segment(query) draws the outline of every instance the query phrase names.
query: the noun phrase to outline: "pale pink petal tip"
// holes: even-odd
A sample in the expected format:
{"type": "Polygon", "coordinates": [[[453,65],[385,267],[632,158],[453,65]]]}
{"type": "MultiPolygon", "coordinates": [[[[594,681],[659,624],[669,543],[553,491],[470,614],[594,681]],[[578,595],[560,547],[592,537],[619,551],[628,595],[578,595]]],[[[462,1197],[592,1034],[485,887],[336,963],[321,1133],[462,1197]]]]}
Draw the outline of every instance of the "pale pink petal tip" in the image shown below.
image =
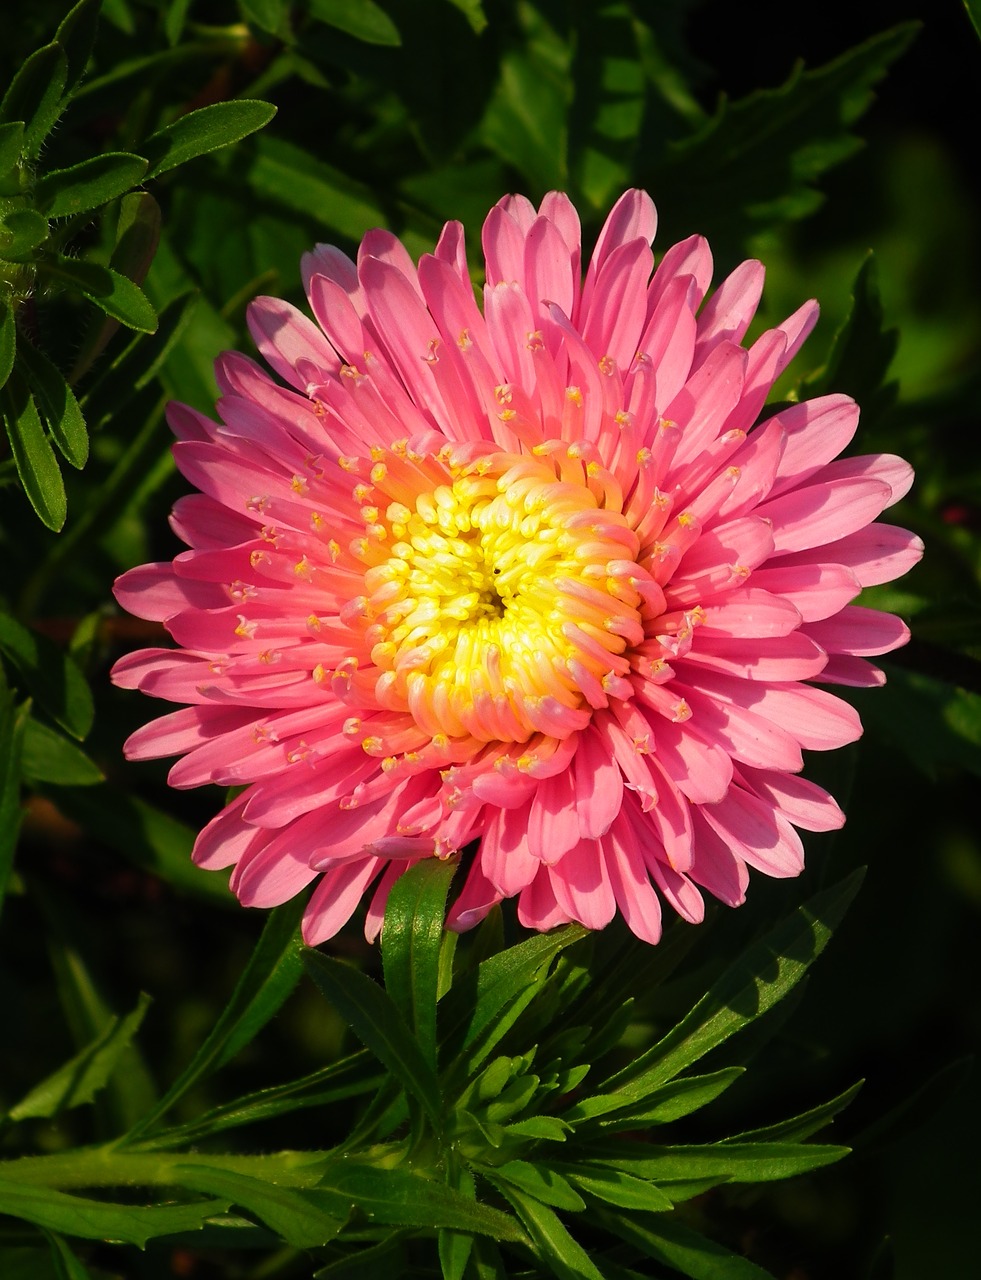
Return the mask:
{"type": "Polygon", "coordinates": [[[112,669],[115,683],[181,705],[129,736],[128,758],[176,757],[170,784],[244,787],[199,834],[192,857],[204,869],[232,868],[231,886],[244,904],[269,908],[313,886],[302,928],[311,946],[334,936],[366,902],[365,936],[378,937],[392,886],[421,859],[457,859],[447,927],[468,930],[507,898],[525,927],[544,931],[569,922],[600,930],[618,913],[641,940],[656,944],[669,917],[700,922],[707,894],[738,907],[753,873],[792,878],[804,867],[800,831],[834,831],[845,819],[835,799],[802,776],[804,753],[853,743],[863,730],[853,709],[824,686],[875,687],[885,676],[868,660],[907,642],[906,623],[861,602],[860,589],[897,579],[923,554],[917,535],[875,521],[908,491],[913,471],[893,454],[840,456],[858,431],[859,407],[841,394],[792,405],[768,417],[763,404],[818,318],[814,301],[746,345],[765,279],[761,262],[744,262],[711,294],[712,250],[697,234],[653,257],[656,209],[644,191],[624,192],[583,257],[579,214],[565,194],[503,197],[483,224],[484,309],[475,297],[462,225],[451,221],[418,267],[391,231],[368,231],[355,261],[333,246],[317,244],[300,265],[313,316],[268,296],[250,305],[247,325],[266,366],[229,352],[217,364],[220,423],[182,404],[168,408],[177,465],[196,491],[177,501],[171,526],[189,550],[123,574],[113,588],[121,607],[167,629],[161,647],[125,654],[112,669]]]}

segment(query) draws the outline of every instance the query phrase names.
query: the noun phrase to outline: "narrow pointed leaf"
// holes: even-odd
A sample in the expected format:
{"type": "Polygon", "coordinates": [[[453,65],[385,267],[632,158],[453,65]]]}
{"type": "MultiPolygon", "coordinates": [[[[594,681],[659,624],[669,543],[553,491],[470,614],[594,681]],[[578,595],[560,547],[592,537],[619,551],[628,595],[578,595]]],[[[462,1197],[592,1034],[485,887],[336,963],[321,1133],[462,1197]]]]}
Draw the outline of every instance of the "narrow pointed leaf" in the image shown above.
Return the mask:
{"type": "Polygon", "coordinates": [[[154,177],[199,156],[237,142],[268,124],[277,111],[272,104],[261,101],[241,99],[213,104],[184,115],[146,140],[141,149],[149,163],[148,177],[154,177]]]}
{"type": "Polygon", "coordinates": [[[88,460],[89,440],[84,417],[73,392],[60,372],[43,353],[24,340],[20,345],[18,354],[34,392],[38,407],[59,450],[70,464],[80,470],[88,460]]]}
{"type": "Polygon", "coordinates": [[[794,988],[823,949],[861,884],[862,873],[857,871],[833,888],[815,895],[787,920],[756,944],[717,982],[684,1019],[655,1046],[604,1083],[604,1090],[631,1102],[647,1096],[654,1087],[666,1082],[765,1012],[794,988]]]}
{"type": "Polygon", "coordinates": [[[561,1165],[561,1169],[572,1185],[597,1199],[624,1209],[648,1212],[666,1212],[673,1208],[673,1202],[667,1194],[650,1181],[644,1180],[618,1169],[602,1169],[585,1165],[577,1166],[561,1165]]]}
{"type": "Polygon", "coordinates": [[[59,257],[55,263],[46,260],[44,267],[45,273],[62,285],[75,288],[107,314],[132,329],[148,333],[155,332],[158,324],[157,315],[146,296],[136,283],[112,269],[93,262],[59,257]]]}
{"type": "Polygon", "coordinates": [[[68,1194],[48,1188],[24,1186],[16,1182],[0,1180],[0,1212],[57,1232],[88,1239],[121,1241],[143,1247],[151,1238],[199,1229],[208,1218],[227,1210],[230,1201],[213,1199],[193,1203],[143,1206],[108,1202],[68,1194]]]}
{"type": "Polygon", "coordinates": [[[67,500],[62,477],[51,445],[46,436],[34,399],[23,380],[15,372],[0,392],[5,427],[18,474],[26,495],[41,521],[53,531],[61,530],[67,515],[67,500]]]}
{"type": "Polygon", "coordinates": [[[350,0],[311,0],[310,11],[313,17],[367,43],[384,46],[397,47],[402,43],[398,28],[387,13],[372,0],[357,0],[356,4],[350,0]]]}
{"type": "Polygon", "coordinates": [[[570,1185],[565,1176],[551,1167],[522,1160],[514,1160],[494,1167],[494,1176],[503,1180],[520,1191],[525,1191],[541,1203],[574,1212],[580,1212],[585,1206],[581,1197],[570,1185]]]}
{"type": "Polygon", "coordinates": [[[860,1081],[828,1102],[787,1120],[761,1128],[744,1132],[723,1140],[723,1144],[758,1142],[801,1142],[830,1123],[856,1097],[864,1082],[860,1081]]]}
{"type": "Polygon", "coordinates": [[[386,907],[382,935],[382,953],[386,991],[413,1032],[424,1057],[433,1070],[436,1065],[436,1008],[445,906],[449,885],[455,870],[454,863],[433,858],[422,860],[398,879],[392,887],[386,907]]]}
{"type": "Polygon", "coordinates": [[[91,727],[94,714],[94,705],[87,681],[70,655],[64,653],[49,639],[26,628],[9,615],[0,612],[0,649],[16,667],[28,690],[44,710],[62,727],[78,740],[84,739],[91,727]]]}
{"type": "Polygon", "coordinates": [[[427,1060],[394,1002],[378,984],[352,967],[311,949],[304,953],[304,960],[311,977],[353,1032],[417,1101],[436,1129],[442,1126],[440,1087],[435,1072],[427,1060]]]}
{"type": "Polygon", "coordinates": [[[90,786],[103,782],[104,775],[99,767],[77,746],[61,734],[36,720],[30,718],[25,727],[22,754],[22,776],[28,783],[53,783],[64,786],[90,786]]]}
{"type": "Polygon", "coordinates": [[[49,1118],[91,1101],[106,1084],[119,1063],[121,1057],[135,1036],[150,1005],[150,997],[142,994],[136,1008],[124,1018],[112,1018],[102,1034],[50,1076],[35,1087],[8,1112],[8,1119],[17,1122],[30,1118],[49,1118]]]}
{"type": "Polygon", "coordinates": [[[47,172],[38,182],[35,189],[35,202],[42,213],[51,218],[65,217],[92,210],[127,192],[140,183],[147,169],[147,161],[138,155],[122,152],[108,152],[88,158],[68,168],[47,172]]]}
{"type": "Polygon", "coordinates": [[[27,708],[18,708],[13,691],[8,688],[4,671],[0,665],[0,909],[2,907],[12,867],[23,814],[20,803],[20,757],[23,732],[27,717],[27,708]]]}
{"type": "Polygon", "coordinates": [[[367,1247],[359,1247],[350,1255],[340,1258],[313,1272],[312,1280],[388,1280],[401,1273],[401,1242],[412,1233],[407,1230],[394,1229],[377,1244],[367,1247]]]}
{"type": "Polygon", "coordinates": [[[58,1280],[93,1280],[90,1272],[59,1235],[49,1232],[47,1234],[53,1262],[58,1280]]]}
{"type": "Polygon", "coordinates": [[[196,1054],[156,1107],[129,1134],[133,1139],[151,1127],[198,1081],[218,1070],[241,1050],[276,1013],[296,986],[302,971],[300,956],[299,921],[305,904],[302,896],[271,911],[258,942],[225,1010],[196,1054]]]}
{"type": "Polygon", "coordinates": [[[745,1072],[744,1067],[731,1067],[706,1075],[678,1078],[655,1088],[641,1101],[624,1108],[620,1096],[614,1093],[582,1098],[562,1118],[574,1125],[595,1117],[601,1117],[601,1127],[636,1127],[668,1123],[701,1108],[718,1096],[745,1072]]]}
{"type": "Polygon", "coordinates": [[[270,1182],[238,1173],[199,1165],[188,1165],[175,1168],[175,1178],[182,1187],[227,1199],[254,1215],[292,1247],[305,1249],[326,1244],[336,1236],[343,1226],[346,1215],[334,1216],[317,1200],[316,1193],[307,1194],[303,1190],[274,1185],[270,1182]]]}
{"type": "Polygon", "coordinates": [[[516,1187],[489,1177],[514,1207],[532,1240],[541,1263],[560,1280],[604,1280],[603,1275],[582,1247],[573,1238],[555,1213],[533,1197],[520,1191],[516,1187]]]}
{"type": "Polygon", "coordinates": [[[676,1221],[674,1216],[648,1215],[601,1209],[595,1215],[600,1224],[622,1241],[640,1250],[647,1256],[695,1280],[774,1280],[773,1275],[754,1263],[714,1242],[676,1221]]]}
{"type": "Polygon", "coordinates": [[[655,1181],[667,1189],[670,1182],[714,1177],[733,1182],[755,1182],[776,1181],[795,1176],[835,1162],[848,1154],[850,1148],[820,1144],[774,1143],[723,1143],[683,1146],[657,1146],[653,1144],[622,1142],[590,1144],[588,1162],[607,1168],[618,1168],[642,1179],[655,1181]]]}
{"type": "Polygon", "coordinates": [[[36,156],[55,123],[62,108],[62,92],[66,82],[67,62],[64,50],[56,41],[37,49],[20,67],[10,84],[0,105],[0,124],[18,120],[24,122],[24,153],[31,158],[36,156]]]}

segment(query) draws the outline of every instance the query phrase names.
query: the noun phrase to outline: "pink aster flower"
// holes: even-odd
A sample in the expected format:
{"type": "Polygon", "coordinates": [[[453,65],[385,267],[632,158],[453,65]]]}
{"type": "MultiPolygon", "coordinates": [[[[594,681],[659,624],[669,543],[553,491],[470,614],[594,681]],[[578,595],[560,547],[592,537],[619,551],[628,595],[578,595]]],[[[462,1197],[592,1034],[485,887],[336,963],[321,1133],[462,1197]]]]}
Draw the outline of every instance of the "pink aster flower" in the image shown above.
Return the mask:
{"type": "Polygon", "coordinates": [[[757,424],[768,393],[817,320],[813,301],[745,349],[741,343],[761,295],[763,266],[745,261],[703,303],[713,269],[709,246],[697,235],[669,249],[653,271],[654,205],[644,192],[628,191],[611,211],[582,280],[578,215],[566,196],[508,197],[491,210],[483,229],[486,276],[482,310],[473,294],[460,225],[452,222],[417,266],[390,232],[368,232],[355,263],[331,245],[305,255],[302,272],[315,322],[285,302],[263,297],[251,304],[249,330],[276,378],[239,353],[218,360],[220,424],[180,404],[170,409],[177,465],[198,492],[177,502],[171,523],[190,550],[122,575],[115,595],[131,613],[163,622],[178,647],[142,650],[116,663],[116,683],[186,705],[137,731],[126,744],[130,759],[177,755],[170,784],[245,787],[199,835],[193,857],[204,868],[233,867],[231,887],[246,906],[274,906],[315,882],[303,928],[310,944],[335,934],[373,884],[366,931],[376,935],[391,883],[419,858],[454,856],[473,842],[449,924],[466,929],[502,899],[517,896],[520,921],[540,931],[571,920],[599,929],[619,911],[637,936],[659,939],[663,902],[690,922],[703,916],[703,889],[730,906],[743,901],[750,868],[781,878],[802,870],[800,829],[836,829],[844,818],[833,798],[800,775],[803,751],[838,748],[862,733],[856,711],[820,685],[878,685],[884,677],[867,659],[903,644],[909,632],[898,618],[850,603],[864,586],[896,578],[921,556],[918,538],[874,519],[909,488],[911,468],[888,454],[835,459],[855,433],[859,408],[843,394],[792,405],[757,424]]]}

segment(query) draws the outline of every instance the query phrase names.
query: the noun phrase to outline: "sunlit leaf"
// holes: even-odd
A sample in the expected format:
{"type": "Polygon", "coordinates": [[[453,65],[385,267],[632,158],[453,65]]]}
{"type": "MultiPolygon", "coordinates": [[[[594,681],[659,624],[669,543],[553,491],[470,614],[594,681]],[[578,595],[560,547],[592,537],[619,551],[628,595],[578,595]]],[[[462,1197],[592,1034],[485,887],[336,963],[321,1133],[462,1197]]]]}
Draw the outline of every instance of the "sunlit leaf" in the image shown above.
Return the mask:
{"type": "Polygon", "coordinates": [[[287,1243],[296,1248],[308,1248],[325,1244],[336,1236],[344,1224],[345,1212],[339,1217],[332,1216],[317,1199],[317,1193],[275,1185],[261,1179],[221,1169],[198,1165],[177,1166],[174,1172],[175,1180],[185,1188],[225,1198],[256,1216],[287,1243]]]}
{"type": "Polygon", "coordinates": [[[236,142],[264,127],[276,113],[276,107],[266,102],[242,99],[209,105],[183,115],[145,141],[140,148],[149,161],[148,178],[156,177],[188,161],[236,142]]]}
{"type": "Polygon", "coordinates": [[[562,1280],[604,1280],[603,1275],[586,1252],[570,1234],[556,1214],[534,1197],[520,1191],[512,1185],[490,1178],[514,1207],[531,1238],[537,1252],[550,1271],[562,1280]]]}
{"type": "Polygon", "coordinates": [[[383,8],[372,0],[310,0],[310,12],[313,17],[367,43],[395,47],[402,43],[398,28],[392,19],[383,8]]]}
{"type": "Polygon", "coordinates": [[[148,333],[154,333],[158,323],[156,314],[148,299],[137,284],[112,269],[93,262],[61,257],[55,262],[44,260],[44,273],[61,285],[77,289],[110,316],[130,328],[148,333]]]}
{"type": "Polygon", "coordinates": [[[31,783],[54,783],[64,786],[89,786],[102,782],[104,778],[102,771],[81,749],[61,734],[32,718],[26,723],[22,751],[22,773],[25,780],[31,783]]]}

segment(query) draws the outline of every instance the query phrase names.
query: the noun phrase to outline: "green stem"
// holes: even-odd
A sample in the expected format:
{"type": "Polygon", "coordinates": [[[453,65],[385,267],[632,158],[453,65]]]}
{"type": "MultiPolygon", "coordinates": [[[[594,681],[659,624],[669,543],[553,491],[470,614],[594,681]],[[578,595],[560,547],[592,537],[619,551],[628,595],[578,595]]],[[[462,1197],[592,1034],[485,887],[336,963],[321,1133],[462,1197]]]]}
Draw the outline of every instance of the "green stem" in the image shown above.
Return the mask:
{"type": "Polygon", "coordinates": [[[0,1181],[23,1186],[39,1186],[58,1189],[134,1186],[180,1186],[179,1167],[203,1166],[246,1175],[279,1185],[302,1187],[316,1186],[329,1152],[286,1151],[260,1155],[232,1155],[187,1153],[122,1151],[110,1145],[77,1149],[69,1152],[0,1161],[0,1181]]]}

